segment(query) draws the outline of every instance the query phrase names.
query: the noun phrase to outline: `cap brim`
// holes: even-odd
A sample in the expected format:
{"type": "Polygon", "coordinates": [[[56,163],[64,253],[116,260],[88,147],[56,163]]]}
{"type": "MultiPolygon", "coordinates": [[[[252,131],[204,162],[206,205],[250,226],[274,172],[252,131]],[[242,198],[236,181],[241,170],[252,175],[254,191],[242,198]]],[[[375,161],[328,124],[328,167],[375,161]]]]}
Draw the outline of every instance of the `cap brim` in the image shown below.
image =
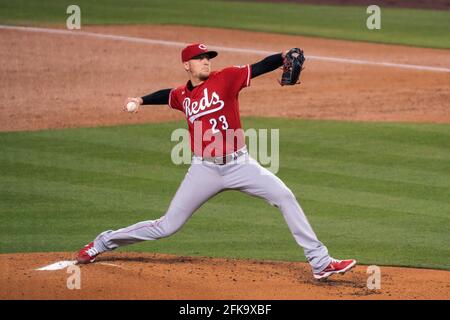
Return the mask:
{"type": "Polygon", "coordinates": [[[215,58],[218,54],[218,52],[214,51],[207,51],[209,52],[205,52],[195,56],[190,59],[195,59],[195,58],[204,54],[207,54],[211,60],[212,59],[215,58]]]}

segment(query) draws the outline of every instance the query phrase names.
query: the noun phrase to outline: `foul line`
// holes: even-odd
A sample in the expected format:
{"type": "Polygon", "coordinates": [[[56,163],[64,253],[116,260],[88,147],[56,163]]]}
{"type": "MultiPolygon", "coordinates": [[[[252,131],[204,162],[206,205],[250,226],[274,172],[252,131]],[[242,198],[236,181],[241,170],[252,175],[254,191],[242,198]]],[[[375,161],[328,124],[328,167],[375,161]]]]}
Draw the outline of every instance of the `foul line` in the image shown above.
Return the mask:
{"type": "MultiPolygon", "coordinates": [[[[77,36],[81,36],[120,41],[168,46],[181,48],[186,46],[188,44],[182,42],[168,41],[127,36],[113,35],[82,31],[72,31],[59,29],[43,28],[32,27],[14,26],[0,25],[0,29],[7,30],[12,30],[29,32],[55,34],[77,36]]],[[[331,57],[308,55],[307,58],[313,60],[342,63],[366,65],[389,67],[438,72],[450,72],[450,68],[396,63],[371,61],[346,58],[331,57]]],[[[215,46],[209,46],[213,49],[224,52],[242,53],[264,55],[269,55],[274,53],[271,51],[248,49],[227,47],[215,46]]]]}

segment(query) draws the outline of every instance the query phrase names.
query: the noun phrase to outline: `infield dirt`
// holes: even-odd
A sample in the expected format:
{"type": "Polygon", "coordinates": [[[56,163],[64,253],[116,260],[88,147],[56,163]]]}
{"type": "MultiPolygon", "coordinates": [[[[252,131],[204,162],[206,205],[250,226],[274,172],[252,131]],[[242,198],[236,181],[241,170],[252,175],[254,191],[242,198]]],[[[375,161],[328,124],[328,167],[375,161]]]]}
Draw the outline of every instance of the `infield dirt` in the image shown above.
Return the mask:
{"type": "MultiPolygon", "coordinates": [[[[450,123],[450,73],[423,71],[388,67],[308,60],[308,55],[423,65],[450,68],[450,55],[447,50],[428,49],[281,35],[218,29],[171,26],[84,26],[83,31],[183,42],[203,42],[209,45],[256,49],[277,52],[296,46],[304,48],[307,59],[301,85],[293,87],[281,87],[277,84],[281,71],[277,71],[252,80],[252,86],[241,93],[240,108],[242,116],[253,116],[362,121],[396,121],[450,123]]],[[[180,60],[180,48],[169,46],[63,35],[24,32],[11,30],[0,30],[0,55],[4,72],[0,72],[0,131],[8,131],[140,123],[183,119],[183,114],[164,106],[142,107],[138,115],[126,114],[120,110],[127,96],[139,96],[161,89],[175,87],[186,83],[186,75],[180,60]]],[[[213,69],[257,62],[265,56],[243,53],[222,52],[213,61],[213,69]]]]}
{"type": "Polygon", "coordinates": [[[73,260],[74,253],[53,253],[7,254],[0,255],[1,279],[2,287],[0,299],[287,299],[450,299],[450,272],[446,271],[405,268],[381,267],[381,288],[373,290],[367,288],[368,275],[366,266],[359,266],[344,275],[337,275],[320,282],[313,279],[309,265],[298,262],[285,262],[186,257],[158,254],[134,253],[115,253],[104,254],[93,264],[80,266],[80,289],[67,289],[67,279],[73,274],[68,274],[66,270],[52,271],[38,271],[34,269],[62,260],[73,260]]]}

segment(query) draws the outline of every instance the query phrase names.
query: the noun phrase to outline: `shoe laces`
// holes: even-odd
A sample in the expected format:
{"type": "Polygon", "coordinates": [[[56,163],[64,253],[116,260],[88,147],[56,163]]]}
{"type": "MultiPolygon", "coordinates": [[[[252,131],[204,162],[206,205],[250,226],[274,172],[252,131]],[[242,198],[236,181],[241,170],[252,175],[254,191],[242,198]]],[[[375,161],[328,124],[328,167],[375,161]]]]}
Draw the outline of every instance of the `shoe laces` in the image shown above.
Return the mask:
{"type": "Polygon", "coordinates": [[[98,250],[94,247],[92,247],[87,250],[86,251],[87,254],[91,257],[95,256],[99,254],[98,250]]]}
{"type": "Polygon", "coordinates": [[[331,263],[340,263],[341,261],[342,260],[334,259],[336,258],[331,258],[331,263]]]}

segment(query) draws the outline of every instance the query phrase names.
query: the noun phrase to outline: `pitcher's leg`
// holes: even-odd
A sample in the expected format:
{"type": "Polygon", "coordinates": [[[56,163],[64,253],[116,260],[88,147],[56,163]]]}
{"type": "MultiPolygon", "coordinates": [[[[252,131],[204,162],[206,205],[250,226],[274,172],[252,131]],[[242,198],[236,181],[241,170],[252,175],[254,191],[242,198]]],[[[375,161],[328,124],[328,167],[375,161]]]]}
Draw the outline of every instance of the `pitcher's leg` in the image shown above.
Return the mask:
{"type": "Polygon", "coordinates": [[[236,164],[234,168],[230,167],[230,172],[225,178],[227,188],[238,189],[248,194],[263,198],[271,204],[279,208],[297,244],[302,247],[307,258],[312,267],[314,272],[321,271],[327,267],[331,261],[328,251],[325,245],[319,241],[308,220],[291,190],[276,176],[268,170],[263,167],[255,160],[250,157],[246,163],[236,164]]]}
{"type": "Polygon", "coordinates": [[[199,207],[210,198],[222,190],[222,179],[220,175],[210,167],[202,164],[192,164],[185,177],[171,202],[169,207],[165,215],[159,219],[140,222],[125,228],[114,231],[106,231],[99,235],[94,241],[94,247],[100,252],[116,249],[118,247],[148,240],[154,240],[170,236],[179,230],[199,207]]]}

